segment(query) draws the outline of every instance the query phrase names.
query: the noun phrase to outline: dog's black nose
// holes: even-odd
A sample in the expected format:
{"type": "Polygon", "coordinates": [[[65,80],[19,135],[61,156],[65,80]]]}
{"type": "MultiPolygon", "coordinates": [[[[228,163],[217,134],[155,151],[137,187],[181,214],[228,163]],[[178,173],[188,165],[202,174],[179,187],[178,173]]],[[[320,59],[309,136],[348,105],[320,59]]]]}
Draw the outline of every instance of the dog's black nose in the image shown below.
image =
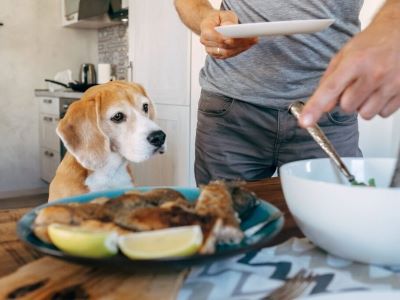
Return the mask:
{"type": "Polygon", "coordinates": [[[154,131],[149,134],[147,138],[148,142],[152,145],[157,147],[161,147],[164,143],[165,141],[166,135],[163,131],[159,130],[158,131],[154,131]]]}

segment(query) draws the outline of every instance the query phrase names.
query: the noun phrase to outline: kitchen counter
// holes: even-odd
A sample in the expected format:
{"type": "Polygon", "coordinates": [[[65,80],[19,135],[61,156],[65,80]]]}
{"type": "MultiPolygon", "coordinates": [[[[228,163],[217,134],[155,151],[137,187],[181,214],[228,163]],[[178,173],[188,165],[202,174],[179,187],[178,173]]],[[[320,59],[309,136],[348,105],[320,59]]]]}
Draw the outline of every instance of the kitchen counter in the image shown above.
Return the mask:
{"type": "Polygon", "coordinates": [[[67,98],[80,98],[83,94],[84,93],[74,91],[69,89],[62,90],[58,90],[53,92],[51,92],[47,89],[35,89],[35,96],[40,97],[48,97],[67,98]]]}

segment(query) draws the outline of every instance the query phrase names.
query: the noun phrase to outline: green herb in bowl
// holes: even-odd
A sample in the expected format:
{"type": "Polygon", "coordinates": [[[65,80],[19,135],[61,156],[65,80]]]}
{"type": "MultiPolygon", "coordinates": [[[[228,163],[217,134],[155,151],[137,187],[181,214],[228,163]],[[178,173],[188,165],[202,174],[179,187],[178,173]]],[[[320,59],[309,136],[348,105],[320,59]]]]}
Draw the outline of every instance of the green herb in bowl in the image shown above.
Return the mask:
{"type": "Polygon", "coordinates": [[[363,186],[376,187],[375,179],[374,178],[371,178],[368,180],[368,184],[367,184],[363,182],[358,182],[355,180],[350,184],[353,186],[363,186]]]}

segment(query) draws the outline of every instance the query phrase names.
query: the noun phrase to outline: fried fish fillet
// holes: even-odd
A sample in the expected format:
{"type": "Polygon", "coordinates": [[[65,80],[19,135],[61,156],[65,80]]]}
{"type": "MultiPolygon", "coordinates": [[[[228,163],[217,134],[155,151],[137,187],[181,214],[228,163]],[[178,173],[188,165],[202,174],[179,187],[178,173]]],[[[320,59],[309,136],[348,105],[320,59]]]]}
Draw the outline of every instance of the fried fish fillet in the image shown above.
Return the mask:
{"type": "Polygon", "coordinates": [[[201,187],[201,192],[195,206],[196,213],[202,216],[209,215],[216,217],[217,219],[221,219],[221,223],[219,229],[214,229],[214,233],[216,234],[216,239],[217,243],[238,243],[243,239],[244,235],[240,227],[240,220],[234,208],[233,200],[225,181],[215,181],[201,187]]]}
{"type": "Polygon", "coordinates": [[[71,225],[80,225],[84,221],[91,219],[97,219],[101,217],[100,211],[102,205],[97,203],[88,203],[82,204],[72,203],[70,204],[49,206],[40,210],[37,215],[34,221],[32,229],[36,236],[40,239],[45,242],[50,243],[50,239],[47,232],[48,225],[55,223],[71,225]]]}
{"type": "Polygon", "coordinates": [[[240,222],[236,210],[243,214],[252,209],[256,204],[256,197],[242,188],[240,184],[227,183],[223,181],[216,181],[200,188],[201,192],[196,202],[192,203],[186,200],[182,194],[172,189],[156,189],[148,192],[130,191],[119,197],[113,199],[99,198],[91,202],[82,204],[75,203],[49,206],[39,211],[33,226],[34,233],[43,241],[50,242],[46,227],[52,223],[57,223],[81,226],[87,228],[112,230],[122,234],[134,231],[144,231],[190,225],[200,225],[202,229],[204,240],[200,253],[211,253],[215,252],[216,245],[220,243],[239,243],[244,236],[239,226],[240,222]]]}
{"type": "Polygon", "coordinates": [[[127,230],[118,225],[114,220],[122,217],[129,212],[133,211],[138,208],[147,207],[154,207],[169,202],[175,202],[184,205],[188,203],[180,192],[170,189],[157,189],[147,192],[130,191],[119,197],[113,199],[105,198],[98,198],[91,202],[87,203],[73,203],[54,205],[43,208],[38,213],[33,223],[32,230],[38,238],[47,243],[51,243],[47,231],[47,227],[52,223],[57,223],[71,225],[82,225],[85,221],[94,220],[99,222],[91,223],[93,228],[95,223],[99,229],[104,227],[100,222],[106,224],[113,223],[117,232],[123,232],[127,230]]]}
{"type": "Polygon", "coordinates": [[[167,203],[175,203],[184,206],[189,204],[189,203],[180,192],[172,189],[168,189],[155,189],[147,192],[133,191],[129,191],[123,195],[119,197],[110,200],[105,203],[102,208],[102,214],[104,219],[109,220],[114,220],[118,218],[122,218],[128,213],[140,208],[153,207],[158,207],[167,203]]]}
{"type": "Polygon", "coordinates": [[[235,206],[243,215],[256,206],[257,200],[256,196],[242,188],[241,184],[235,183],[227,183],[224,181],[216,181],[202,187],[200,195],[195,204],[191,206],[187,201],[183,202],[176,201],[168,202],[156,207],[141,207],[117,217],[114,221],[121,227],[139,231],[143,231],[190,225],[200,225],[202,229],[204,238],[204,244],[199,253],[211,253],[215,252],[216,245],[222,243],[239,243],[243,237],[243,233],[240,228],[240,220],[236,211],[235,206]]]}

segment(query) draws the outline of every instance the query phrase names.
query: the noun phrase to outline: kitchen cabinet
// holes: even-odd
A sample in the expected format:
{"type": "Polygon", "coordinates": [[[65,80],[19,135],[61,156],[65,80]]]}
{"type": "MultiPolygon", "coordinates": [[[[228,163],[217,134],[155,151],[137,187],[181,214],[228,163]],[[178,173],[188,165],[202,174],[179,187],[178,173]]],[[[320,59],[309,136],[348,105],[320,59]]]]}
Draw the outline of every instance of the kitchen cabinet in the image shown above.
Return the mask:
{"type": "Polygon", "coordinates": [[[40,148],[40,176],[45,182],[50,182],[53,178],[58,165],[61,159],[60,150],[60,142],[55,131],[59,120],[59,98],[53,97],[38,97],[39,105],[39,142],[40,148]]]}
{"type": "Polygon", "coordinates": [[[191,33],[181,22],[171,1],[155,0],[130,0],[129,23],[129,56],[132,68],[131,73],[131,79],[143,85],[149,96],[156,105],[157,115],[156,121],[167,134],[167,149],[165,154],[151,158],[149,161],[134,165],[135,185],[194,185],[193,167],[191,163],[191,138],[193,132],[190,126],[191,116],[191,33]]]}
{"type": "Polygon", "coordinates": [[[39,130],[40,164],[40,178],[46,182],[50,183],[54,176],[58,166],[65,153],[65,149],[63,146],[61,141],[56,133],[57,126],[60,119],[65,113],[68,107],[72,102],[77,100],[81,97],[82,93],[70,92],[51,92],[38,90],[35,91],[36,99],[39,103],[39,130]]]}
{"type": "MultiPolygon", "coordinates": [[[[137,185],[170,185],[195,186],[194,171],[194,152],[198,101],[200,96],[199,73],[204,63],[206,55],[204,48],[200,43],[198,36],[190,32],[181,22],[175,9],[172,1],[154,0],[129,0],[129,57],[131,69],[128,77],[144,86],[150,98],[155,102],[158,112],[157,123],[167,132],[167,150],[164,155],[153,157],[149,161],[133,166],[137,185]]],[[[217,8],[220,4],[221,0],[211,0],[212,5],[217,8]]]]}
{"type": "MultiPolygon", "coordinates": [[[[85,29],[97,29],[122,24],[123,22],[119,20],[112,20],[108,14],[106,13],[102,15],[93,17],[86,19],[78,19],[79,14],[78,9],[80,0],[61,0],[61,14],[62,26],[67,27],[85,29]]],[[[123,9],[128,9],[128,0],[122,0],[121,5],[123,9]]]]}
{"type": "Polygon", "coordinates": [[[178,105],[190,106],[190,57],[191,53],[190,44],[191,32],[183,25],[179,19],[171,1],[153,0],[133,0],[130,4],[129,45],[130,49],[130,59],[132,63],[133,80],[142,84],[146,89],[156,103],[178,105]]]}
{"type": "Polygon", "coordinates": [[[157,107],[157,122],[167,135],[166,143],[167,147],[166,151],[163,155],[158,155],[145,162],[134,164],[133,173],[134,173],[135,185],[139,186],[148,185],[188,185],[190,177],[189,159],[190,143],[189,144],[190,136],[189,120],[190,114],[189,107],[185,106],[179,106],[158,104],[157,107]]]}

